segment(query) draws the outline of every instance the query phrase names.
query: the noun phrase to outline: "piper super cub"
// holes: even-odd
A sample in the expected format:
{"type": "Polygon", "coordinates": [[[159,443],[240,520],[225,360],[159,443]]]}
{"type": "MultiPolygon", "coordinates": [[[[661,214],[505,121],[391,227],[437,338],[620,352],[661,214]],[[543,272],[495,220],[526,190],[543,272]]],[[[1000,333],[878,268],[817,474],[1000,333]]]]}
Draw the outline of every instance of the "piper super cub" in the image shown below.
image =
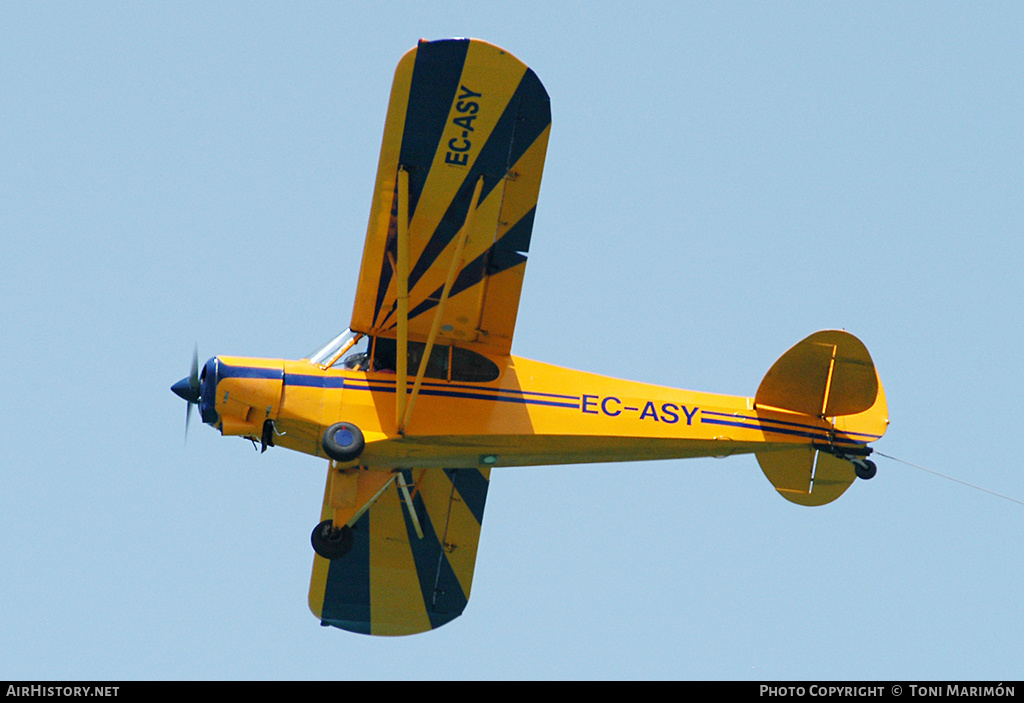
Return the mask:
{"type": "Polygon", "coordinates": [[[508,52],[479,40],[421,41],[401,59],[394,78],[350,328],[304,360],[215,356],[171,388],[218,431],[329,460],[321,517],[310,537],[315,554],[308,604],[321,623],[360,633],[396,636],[434,629],[461,615],[469,598],[490,472],[497,467],[753,454],[779,495],[800,505],[821,505],[837,499],[856,479],[875,475],[869,443],[883,436],[888,423],[885,395],[867,348],[851,334],[836,330],[817,331],[790,349],[771,367],[753,398],[704,393],[614,379],[527,360],[510,354],[551,121],[548,95],[535,73],[508,52]]]}

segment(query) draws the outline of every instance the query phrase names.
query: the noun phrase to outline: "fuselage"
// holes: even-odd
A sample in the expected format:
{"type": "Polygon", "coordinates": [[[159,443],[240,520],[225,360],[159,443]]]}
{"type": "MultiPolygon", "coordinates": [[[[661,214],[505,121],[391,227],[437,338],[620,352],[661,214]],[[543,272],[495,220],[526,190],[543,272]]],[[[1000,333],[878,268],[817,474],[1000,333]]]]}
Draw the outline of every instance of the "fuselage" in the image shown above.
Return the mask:
{"type": "Polygon", "coordinates": [[[360,427],[367,443],[357,463],[377,469],[417,466],[456,468],[626,461],[729,455],[811,444],[856,447],[876,439],[881,435],[838,431],[831,420],[773,408],[756,407],[753,398],[691,391],[629,381],[559,367],[514,356],[492,359],[498,370],[497,377],[484,383],[425,378],[404,435],[398,431],[396,415],[397,378],[395,372],[324,368],[305,359],[296,361],[222,356],[207,361],[203,372],[201,410],[203,420],[227,435],[244,436],[316,456],[326,456],[320,442],[325,428],[342,420],[360,427]]]}

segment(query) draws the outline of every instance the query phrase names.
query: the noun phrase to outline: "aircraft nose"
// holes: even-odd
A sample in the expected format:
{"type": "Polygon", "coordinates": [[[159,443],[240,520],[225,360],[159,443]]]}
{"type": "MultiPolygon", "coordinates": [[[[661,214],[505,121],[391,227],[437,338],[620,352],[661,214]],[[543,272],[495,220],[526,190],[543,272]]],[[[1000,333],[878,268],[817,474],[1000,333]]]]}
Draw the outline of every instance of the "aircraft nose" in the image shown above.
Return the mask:
{"type": "Polygon", "coordinates": [[[198,362],[198,354],[194,350],[192,362],[191,373],[171,386],[172,392],[187,402],[186,423],[186,434],[193,405],[197,405],[203,422],[214,426],[219,419],[215,407],[214,396],[219,379],[218,364],[217,357],[213,357],[204,364],[201,374],[198,362]]]}
{"type": "Polygon", "coordinates": [[[221,379],[220,365],[218,357],[211,357],[204,365],[200,377],[200,383],[196,395],[202,421],[206,424],[213,426],[217,424],[219,417],[215,407],[215,399],[216,389],[221,379]]]}
{"type": "Polygon", "coordinates": [[[198,371],[198,351],[196,347],[193,352],[190,375],[171,386],[172,391],[187,402],[186,411],[186,422],[185,431],[187,439],[188,428],[190,423],[192,405],[198,403],[201,397],[201,382],[198,371]]]}
{"type": "Polygon", "coordinates": [[[194,383],[190,377],[185,377],[171,386],[171,389],[176,395],[190,403],[197,403],[200,398],[200,390],[194,383]]]}

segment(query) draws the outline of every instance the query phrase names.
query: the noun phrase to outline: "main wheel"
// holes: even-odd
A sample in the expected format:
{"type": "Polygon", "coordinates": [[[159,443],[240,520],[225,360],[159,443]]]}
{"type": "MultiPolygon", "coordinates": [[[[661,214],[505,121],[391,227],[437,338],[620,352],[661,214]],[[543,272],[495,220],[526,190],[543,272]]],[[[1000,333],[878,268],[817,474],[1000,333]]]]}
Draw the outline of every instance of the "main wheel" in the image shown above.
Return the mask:
{"type": "Polygon", "coordinates": [[[339,528],[334,528],[332,520],[325,520],[317,525],[313,530],[311,536],[311,543],[315,553],[326,559],[333,559],[342,557],[348,553],[352,548],[354,541],[351,528],[346,524],[339,528]]]}
{"type": "Polygon", "coordinates": [[[323,436],[322,446],[328,457],[340,462],[346,462],[351,461],[359,457],[365,446],[365,442],[362,434],[358,427],[351,423],[345,422],[339,422],[328,427],[323,436]]]}
{"type": "Polygon", "coordinates": [[[877,468],[874,462],[865,458],[863,461],[859,461],[854,463],[856,475],[861,479],[867,480],[873,478],[876,474],[877,468]]]}

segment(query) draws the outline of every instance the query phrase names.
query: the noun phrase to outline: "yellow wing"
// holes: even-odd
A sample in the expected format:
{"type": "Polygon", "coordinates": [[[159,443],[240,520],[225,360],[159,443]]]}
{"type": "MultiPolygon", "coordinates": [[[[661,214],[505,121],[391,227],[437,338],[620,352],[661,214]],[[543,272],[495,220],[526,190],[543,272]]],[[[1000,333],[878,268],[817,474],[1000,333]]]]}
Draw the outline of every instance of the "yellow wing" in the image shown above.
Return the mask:
{"type": "Polygon", "coordinates": [[[401,59],[394,78],[354,308],[351,329],[376,336],[397,337],[397,292],[396,275],[400,169],[409,173],[407,197],[409,245],[408,296],[409,340],[426,341],[450,270],[455,276],[440,320],[438,341],[500,354],[509,354],[551,122],[548,95],[536,75],[515,57],[500,48],[478,40],[460,39],[420,43],[401,59]],[[458,249],[457,236],[468,219],[470,223],[459,262],[451,263],[458,249]],[[474,190],[482,177],[482,186],[475,212],[469,217],[474,190]]]}
{"type": "MultiPolygon", "coordinates": [[[[310,609],[324,624],[363,634],[384,635],[406,635],[434,629],[461,615],[469,599],[490,473],[488,469],[403,469],[352,527],[353,547],[345,556],[328,560],[315,556],[309,596],[310,609]],[[408,492],[408,498],[403,500],[403,490],[408,492]]],[[[334,511],[328,506],[329,481],[321,519],[330,519],[334,511]]]]}

